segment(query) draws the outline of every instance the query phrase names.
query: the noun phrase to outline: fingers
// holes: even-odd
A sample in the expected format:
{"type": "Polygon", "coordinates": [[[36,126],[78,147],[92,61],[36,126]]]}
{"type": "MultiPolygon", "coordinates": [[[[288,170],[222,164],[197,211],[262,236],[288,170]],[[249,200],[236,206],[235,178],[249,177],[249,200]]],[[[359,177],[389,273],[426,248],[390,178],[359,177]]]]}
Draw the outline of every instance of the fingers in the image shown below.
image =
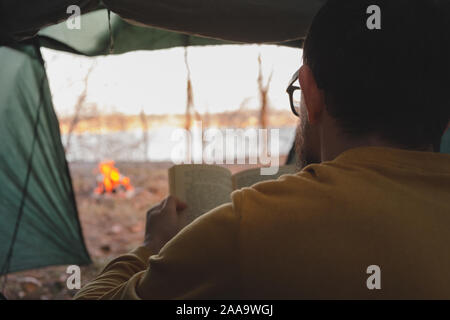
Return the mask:
{"type": "Polygon", "coordinates": [[[147,215],[151,213],[152,212],[160,211],[164,208],[166,200],[167,199],[165,199],[161,201],[152,207],[147,211],[147,215]]]}
{"type": "Polygon", "coordinates": [[[164,203],[163,207],[165,210],[166,211],[170,213],[176,213],[176,200],[171,196],[169,196],[164,199],[164,203]]]}
{"type": "Polygon", "coordinates": [[[166,201],[165,205],[171,212],[174,211],[179,212],[187,208],[187,204],[176,197],[170,195],[164,200],[166,201]]]}
{"type": "Polygon", "coordinates": [[[176,207],[177,211],[181,211],[187,208],[187,204],[179,199],[177,197],[176,199],[176,207]]]}
{"type": "Polygon", "coordinates": [[[174,196],[169,196],[167,197],[150,209],[147,213],[148,214],[152,212],[159,212],[166,211],[170,213],[179,213],[185,209],[187,208],[187,204],[174,196]]]}

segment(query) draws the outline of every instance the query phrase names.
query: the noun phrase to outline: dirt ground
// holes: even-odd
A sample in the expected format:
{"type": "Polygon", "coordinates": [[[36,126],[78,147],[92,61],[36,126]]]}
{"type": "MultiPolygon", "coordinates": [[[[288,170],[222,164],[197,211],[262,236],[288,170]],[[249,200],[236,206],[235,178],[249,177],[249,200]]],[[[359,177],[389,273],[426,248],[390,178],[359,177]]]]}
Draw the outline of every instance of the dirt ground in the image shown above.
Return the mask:
{"type": "MultiPolygon", "coordinates": [[[[70,167],[84,238],[93,262],[92,265],[81,267],[82,285],[94,278],[107,262],[117,256],[127,252],[141,244],[144,234],[145,214],[148,209],[163,199],[168,193],[167,169],[173,164],[169,163],[116,163],[121,173],[129,177],[136,190],[135,195],[131,198],[112,196],[96,199],[91,195],[95,186],[95,170],[98,164],[90,163],[72,163],[70,167]]],[[[45,268],[16,273],[8,275],[5,292],[5,296],[9,299],[39,299],[43,300],[56,299],[71,299],[77,291],[67,289],[66,282],[68,275],[66,271],[67,266],[54,266],[45,268]]],[[[232,172],[237,172],[251,167],[234,165],[229,167],[232,172]]]]}

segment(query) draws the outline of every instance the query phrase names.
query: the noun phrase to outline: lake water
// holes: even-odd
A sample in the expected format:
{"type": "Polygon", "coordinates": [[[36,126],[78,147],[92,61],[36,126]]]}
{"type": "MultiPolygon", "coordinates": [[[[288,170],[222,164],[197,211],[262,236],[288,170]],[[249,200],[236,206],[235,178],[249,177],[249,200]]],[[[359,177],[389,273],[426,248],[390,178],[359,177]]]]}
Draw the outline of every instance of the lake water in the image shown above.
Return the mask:
{"type": "MultiPolygon", "coordinates": [[[[139,130],[97,134],[91,133],[73,134],[71,138],[70,147],[66,155],[68,161],[100,161],[106,159],[118,161],[182,161],[186,154],[186,141],[180,137],[180,128],[166,127],[148,131],[146,140],[143,132],[139,130]]],[[[205,151],[205,145],[210,149],[220,150],[227,157],[233,156],[237,159],[245,159],[263,145],[257,141],[263,141],[256,128],[247,128],[232,132],[236,135],[234,136],[227,134],[229,129],[217,129],[208,133],[215,132],[224,138],[205,141],[201,147],[201,133],[194,130],[191,135],[191,152],[193,159],[201,158],[205,151]],[[244,149],[239,147],[239,140],[249,136],[249,132],[257,133],[257,140],[247,144],[244,149]]],[[[269,141],[268,145],[278,149],[279,155],[286,155],[289,151],[294,140],[295,132],[295,127],[278,128],[278,148],[270,139],[277,136],[274,132],[269,129],[269,141]]],[[[66,146],[67,136],[63,135],[62,140],[66,146]]]]}

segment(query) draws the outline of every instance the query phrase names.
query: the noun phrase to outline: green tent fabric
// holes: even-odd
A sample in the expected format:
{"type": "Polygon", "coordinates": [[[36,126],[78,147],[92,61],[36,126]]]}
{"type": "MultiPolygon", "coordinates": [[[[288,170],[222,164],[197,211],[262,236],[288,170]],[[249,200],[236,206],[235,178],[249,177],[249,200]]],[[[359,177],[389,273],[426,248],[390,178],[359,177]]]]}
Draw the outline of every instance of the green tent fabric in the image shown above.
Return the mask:
{"type": "MultiPolygon", "coordinates": [[[[48,27],[39,32],[39,36],[41,45],[50,48],[90,56],[105,55],[110,53],[110,36],[108,16],[107,10],[103,9],[88,13],[81,16],[81,30],[67,28],[66,21],[53,26],[48,27]]],[[[113,54],[119,54],[139,50],[154,50],[170,48],[180,46],[192,46],[211,45],[228,44],[233,43],[224,41],[167,31],[160,29],[136,26],[125,21],[115,14],[111,14],[111,31],[114,47],[113,54]]]]}
{"type": "MultiPolygon", "coordinates": [[[[41,45],[52,49],[90,56],[104,55],[109,54],[120,54],[132,51],[141,50],[157,50],[183,46],[197,46],[214,45],[235,44],[238,42],[227,41],[175,32],[165,30],[134,25],[124,20],[118,15],[111,13],[110,19],[111,25],[111,33],[109,29],[108,13],[106,9],[100,9],[95,11],[82,15],[80,21],[81,29],[69,29],[65,22],[45,28],[38,33],[41,45]],[[114,51],[110,52],[110,47],[112,41],[114,51]]],[[[302,45],[302,39],[297,40],[281,42],[276,44],[287,46],[300,48],[302,45]]]]}
{"type": "Polygon", "coordinates": [[[444,153],[450,154],[450,128],[449,127],[442,138],[441,145],[441,152],[444,153]]]}
{"type": "Polygon", "coordinates": [[[267,42],[276,43],[304,38],[308,28],[314,16],[326,0],[212,0],[104,0],[2,0],[0,7],[0,28],[9,39],[20,40],[31,37],[44,27],[62,22],[68,18],[67,8],[72,5],[79,6],[82,14],[104,7],[119,15],[123,18],[138,24],[178,32],[230,41],[253,43],[267,42]]]}
{"type": "Polygon", "coordinates": [[[315,15],[327,0],[212,0],[208,1],[200,0],[103,0],[105,6],[125,19],[144,25],[161,28],[168,30],[232,41],[248,43],[276,43],[304,38],[315,15]]]}
{"type": "Polygon", "coordinates": [[[33,46],[28,45],[18,48],[0,47],[0,59],[2,66],[0,77],[0,169],[0,274],[52,265],[75,264],[80,265],[91,263],[83,240],[71,180],[60,137],[58,121],[55,115],[44,67],[40,60],[40,55],[33,46]]]}
{"type": "Polygon", "coordinates": [[[35,0],[31,1],[27,0],[2,0],[0,3],[0,33],[2,42],[11,41],[20,41],[32,37],[41,29],[47,26],[56,24],[68,18],[67,8],[72,5],[76,5],[80,7],[82,13],[86,13],[99,8],[99,0],[35,0]]]}

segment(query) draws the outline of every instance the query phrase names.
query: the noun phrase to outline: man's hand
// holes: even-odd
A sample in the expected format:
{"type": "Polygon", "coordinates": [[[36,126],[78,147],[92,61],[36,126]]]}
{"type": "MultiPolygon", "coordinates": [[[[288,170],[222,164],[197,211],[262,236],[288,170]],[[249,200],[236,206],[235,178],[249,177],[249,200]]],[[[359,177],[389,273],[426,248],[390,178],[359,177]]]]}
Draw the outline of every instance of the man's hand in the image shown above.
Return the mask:
{"type": "Polygon", "coordinates": [[[184,209],[188,206],[183,202],[173,196],[169,196],[160,203],[152,208],[147,212],[146,223],[145,238],[144,245],[151,249],[154,253],[158,253],[162,247],[178,233],[186,224],[186,220],[183,214],[184,209]]]}

